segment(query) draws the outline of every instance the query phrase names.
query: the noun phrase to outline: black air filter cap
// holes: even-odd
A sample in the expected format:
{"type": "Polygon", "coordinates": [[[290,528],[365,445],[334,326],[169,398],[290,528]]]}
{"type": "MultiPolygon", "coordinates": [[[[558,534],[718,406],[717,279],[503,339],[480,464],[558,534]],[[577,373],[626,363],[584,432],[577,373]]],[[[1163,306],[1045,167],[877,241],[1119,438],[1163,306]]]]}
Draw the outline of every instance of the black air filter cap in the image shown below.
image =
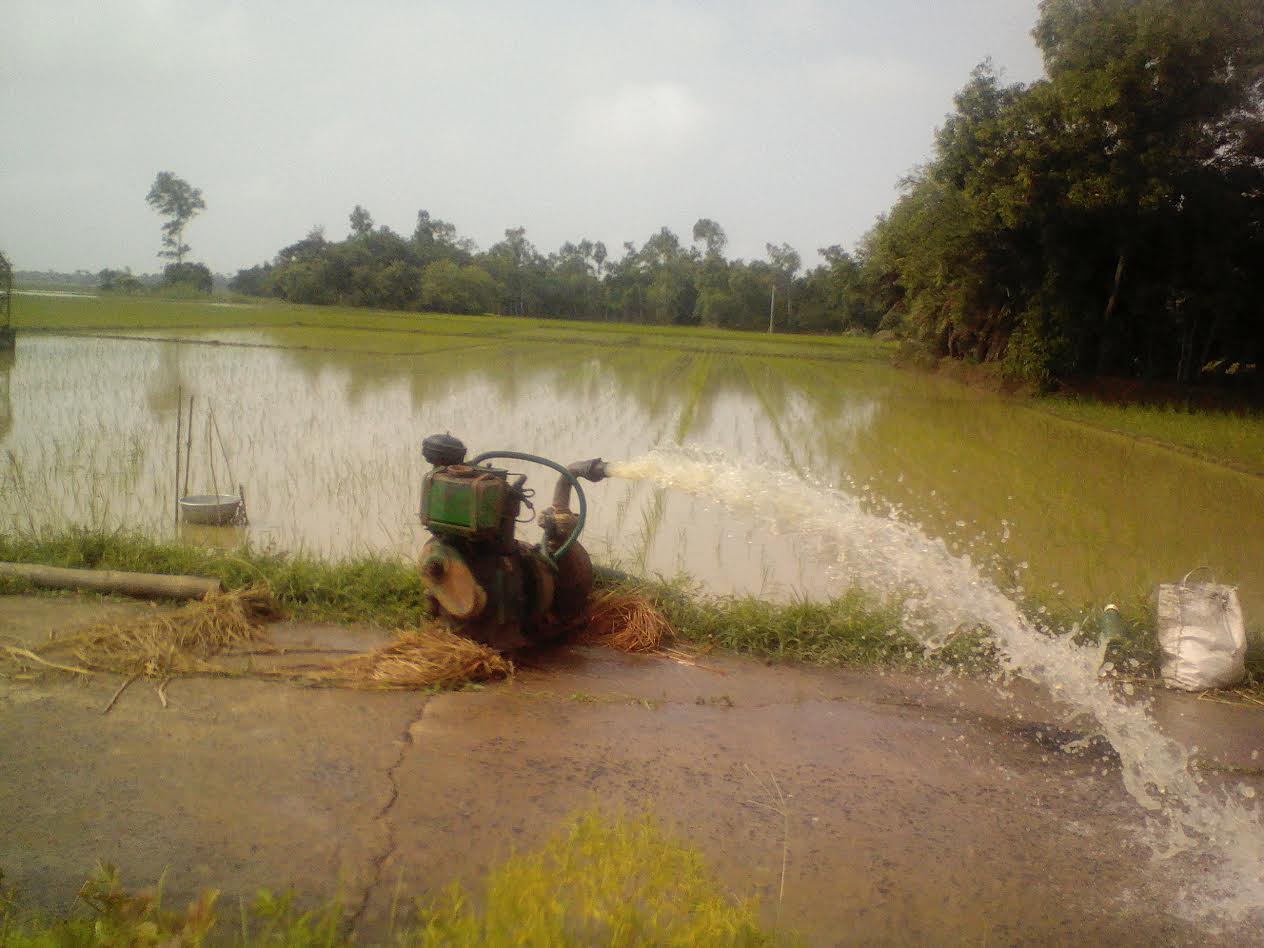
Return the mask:
{"type": "Polygon", "coordinates": [[[458,465],[464,461],[466,454],[466,447],[460,440],[447,433],[430,435],[422,441],[422,455],[425,460],[436,467],[458,465]]]}

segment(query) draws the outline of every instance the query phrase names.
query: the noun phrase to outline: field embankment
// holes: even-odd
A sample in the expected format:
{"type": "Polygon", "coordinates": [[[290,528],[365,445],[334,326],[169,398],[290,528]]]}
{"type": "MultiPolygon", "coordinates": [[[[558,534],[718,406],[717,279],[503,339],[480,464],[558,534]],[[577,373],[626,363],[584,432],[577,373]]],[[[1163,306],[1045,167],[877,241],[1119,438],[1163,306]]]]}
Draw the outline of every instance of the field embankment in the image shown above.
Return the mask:
{"type": "MultiPolygon", "coordinates": [[[[765,659],[834,668],[927,671],[957,669],[971,674],[993,671],[992,645],[985,629],[962,629],[941,648],[929,649],[904,627],[901,603],[853,588],[823,601],[772,601],[755,596],[709,596],[683,578],[675,581],[630,579],[615,573],[599,572],[599,588],[628,587],[654,604],[665,616],[679,640],[704,649],[718,649],[765,659]]],[[[160,543],[136,535],[73,532],[37,538],[0,535],[0,561],[38,563],[56,566],[213,577],[231,591],[264,583],[296,621],[360,623],[388,630],[415,628],[424,616],[424,593],[413,563],[397,558],[365,557],[340,561],[243,549],[230,551],[178,543],[160,543]]],[[[1145,602],[1124,603],[1124,635],[1109,642],[1107,656],[1130,681],[1158,680],[1158,659],[1154,618],[1145,602]]],[[[1098,641],[1098,614],[1089,607],[1051,611],[1050,606],[1033,600],[1029,612],[1051,630],[1073,629],[1077,645],[1098,641]]],[[[1251,679],[1238,692],[1252,701],[1264,696],[1264,657],[1256,643],[1250,656],[1251,679]]],[[[15,577],[0,578],[0,594],[37,592],[34,586],[15,577]]]]}
{"type": "Polygon", "coordinates": [[[768,334],[708,328],[494,316],[464,316],[434,313],[410,313],[347,307],[326,307],[268,302],[166,300],[108,296],[76,298],[26,297],[13,322],[20,331],[108,332],[112,335],[251,329],[291,330],[283,344],[296,348],[347,348],[347,331],[383,334],[375,337],[375,352],[411,352],[409,336],[436,336],[564,345],[630,346],[824,360],[882,359],[890,346],[863,337],[768,334]]]}

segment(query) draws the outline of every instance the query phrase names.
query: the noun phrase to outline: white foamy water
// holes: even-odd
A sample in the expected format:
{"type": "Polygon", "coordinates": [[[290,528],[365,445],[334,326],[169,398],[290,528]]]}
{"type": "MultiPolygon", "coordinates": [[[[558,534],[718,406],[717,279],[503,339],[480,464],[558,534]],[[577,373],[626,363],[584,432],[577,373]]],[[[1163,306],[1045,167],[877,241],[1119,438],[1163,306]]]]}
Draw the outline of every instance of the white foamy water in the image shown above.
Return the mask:
{"type": "Polygon", "coordinates": [[[941,540],[932,539],[911,523],[867,511],[855,495],[787,473],[732,461],[720,453],[668,448],[609,466],[612,476],[645,480],[707,498],[783,532],[795,532],[822,543],[847,578],[874,592],[907,595],[907,627],[929,645],[939,644],[958,629],[983,625],[992,631],[1004,669],[1047,688],[1077,717],[1089,717],[1119,753],[1124,787],[1144,812],[1141,833],[1157,857],[1181,857],[1215,862],[1212,873],[1199,872],[1198,891],[1185,891],[1182,907],[1200,916],[1240,921],[1264,915],[1264,830],[1258,809],[1206,785],[1191,765],[1190,753],[1177,742],[1163,735],[1140,704],[1121,702],[1099,677],[1103,649],[1075,647],[1067,638],[1054,638],[1042,632],[966,555],[954,555],[941,540]]]}

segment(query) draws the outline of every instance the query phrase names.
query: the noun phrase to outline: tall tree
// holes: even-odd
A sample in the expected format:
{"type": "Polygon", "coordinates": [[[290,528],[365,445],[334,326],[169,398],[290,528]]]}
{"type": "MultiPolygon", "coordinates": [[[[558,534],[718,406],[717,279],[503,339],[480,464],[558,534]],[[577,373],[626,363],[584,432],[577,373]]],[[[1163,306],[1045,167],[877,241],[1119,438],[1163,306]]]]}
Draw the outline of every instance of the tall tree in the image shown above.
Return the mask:
{"type": "Polygon", "coordinates": [[[714,220],[707,218],[701,218],[693,225],[692,236],[694,243],[703,243],[707,257],[722,257],[727,244],[727,236],[721,226],[714,220]]]}
{"type": "Polygon", "coordinates": [[[201,192],[171,172],[163,171],[158,173],[147,195],[147,201],[152,208],[168,220],[162,225],[162,244],[164,249],[159,252],[159,256],[172,259],[178,265],[182,264],[184,256],[190,248],[183,241],[184,229],[196,214],[206,207],[201,192]]]}
{"type": "Polygon", "coordinates": [[[372,232],[373,228],[373,220],[370,213],[358,203],[348,217],[352,235],[362,237],[372,232]]]}
{"type": "Polygon", "coordinates": [[[779,274],[779,282],[784,288],[784,294],[787,325],[793,325],[792,292],[795,276],[801,267],[801,259],[797,251],[787,243],[776,245],[769,243],[765,247],[771,265],[779,274]]]}

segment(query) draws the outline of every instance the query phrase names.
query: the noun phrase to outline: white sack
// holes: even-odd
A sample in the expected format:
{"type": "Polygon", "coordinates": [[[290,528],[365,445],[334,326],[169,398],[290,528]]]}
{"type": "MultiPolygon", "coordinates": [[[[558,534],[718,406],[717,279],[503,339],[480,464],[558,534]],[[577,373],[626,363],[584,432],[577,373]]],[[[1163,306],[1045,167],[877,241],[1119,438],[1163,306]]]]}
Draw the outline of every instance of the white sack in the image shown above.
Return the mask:
{"type": "Polygon", "coordinates": [[[1170,687],[1193,691],[1235,686],[1245,678],[1246,633],[1242,611],[1235,587],[1211,583],[1159,584],[1157,595],[1158,633],[1162,653],[1161,672],[1164,682],[1170,687]]]}

